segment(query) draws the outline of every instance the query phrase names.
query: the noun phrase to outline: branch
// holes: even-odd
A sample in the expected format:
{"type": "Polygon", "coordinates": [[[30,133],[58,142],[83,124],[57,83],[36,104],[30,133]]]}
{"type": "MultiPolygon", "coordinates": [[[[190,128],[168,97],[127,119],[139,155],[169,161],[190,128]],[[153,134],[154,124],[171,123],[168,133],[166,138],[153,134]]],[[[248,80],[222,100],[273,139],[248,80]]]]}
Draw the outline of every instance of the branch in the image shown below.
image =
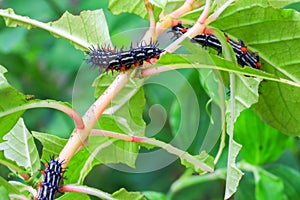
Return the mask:
{"type": "Polygon", "coordinates": [[[22,195],[14,194],[9,194],[10,199],[15,199],[24,200],[28,200],[30,199],[22,195]]]}
{"type": "Polygon", "coordinates": [[[0,113],[0,117],[20,111],[35,108],[52,108],[63,112],[70,116],[72,118],[73,118],[77,128],[79,129],[83,129],[84,127],[83,121],[81,117],[76,111],[69,107],[60,103],[53,101],[43,100],[41,101],[33,101],[21,106],[12,108],[12,109],[7,110],[0,113]]]}
{"type": "Polygon", "coordinates": [[[144,3],[150,19],[150,26],[148,30],[145,34],[145,36],[144,36],[142,41],[146,41],[144,42],[149,43],[150,41],[150,39],[154,41],[155,41],[157,37],[156,38],[155,27],[155,19],[152,7],[148,0],[144,0],[144,3]]]}
{"type": "Polygon", "coordinates": [[[93,129],[91,132],[91,136],[106,136],[130,142],[134,142],[143,143],[156,146],[164,149],[171,154],[175,155],[180,158],[186,160],[194,166],[199,166],[203,171],[207,171],[212,172],[213,170],[210,166],[203,162],[198,160],[194,157],[186,152],[171,145],[155,139],[144,137],[128,135],[112,132],[111,131],[99,130],[93,129]]]}
{"type": "Polygon", "coordinates": [[[111,195],[100,190],[93,188],[92,188],[85,186],[81,186],[69,184],[70,185],[64,185],[59,188],[59,191],[62,192],[75,192],[87,194],[92,195],[98,197],[102,199],[111,200],[116,200],[115,198],[111,197],[111,195]]]}
{"type": "Polygon", "coordinates": [[[231,4],[236,0],[228,0],[225,4],[220,7],[220,8],[207,18],[206,23],[205,21],[206,25],[207,25],[211,23],[212,21],[216,20],[223,11],[231,4]]]}
{"type": "Polygon", "coordinates": [[[63,167],[66,167],[68,163],[73,156],[80,147],[86,140],[91,130],[94,126],[107,106],[111,103],[112,99],[117,95],[130,79],[130,75],[133,69],[129,69],[128,71],[122,72],[117,76],[113,82],[103,93],[90,107],[86,112],[83,117],[83,121],[85,125],[85,129],[74,129],[74,130],[67,143],[61,152],[59,156],[59,160],[63,160],[63,167]]]}
{"type": "Polygon", "coordinates": [[[176,19],[178,18],[184,14],[192,10],[193,6],[193,4],[195,0],[186,0],[184,4],[176,10],[174,11],[170,14],[165,16],[161,15],[160,20],[157,24],[156,29],[156,34],[159,35],[166,29],[170,27],[178,24],[179,20],[176,19]]]}

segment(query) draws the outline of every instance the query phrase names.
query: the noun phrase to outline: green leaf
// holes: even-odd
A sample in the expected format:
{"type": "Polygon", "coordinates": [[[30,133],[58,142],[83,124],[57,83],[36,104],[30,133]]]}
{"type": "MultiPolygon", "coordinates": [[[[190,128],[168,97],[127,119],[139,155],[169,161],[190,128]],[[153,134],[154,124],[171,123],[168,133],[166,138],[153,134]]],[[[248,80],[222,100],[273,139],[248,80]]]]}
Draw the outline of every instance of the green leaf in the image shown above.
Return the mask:
{"type": "Polygon", "coordinates": [[[67,142],[67,139],[63,139],[56,136],[44,133],[37,132],[33,131],[32,133],[33,137],[40,141],[42,143],[43,147],[43,151],[42,158],[40,158],[44,161],[49,161],[50,157],[55,156],[57,156],[59,153],[63,148],[67,142]]]}
{"type": "Polygon", "coordinates": [[[284,192],[287,197],[287,199],[298,199],[300,195],[300,187],[299,189],[300,181],[300,175],[299,171],[291,168],[287,166],[281,165],[272,165],[266,168],[270,173],[271,173],[278,177],[280,177],[283,182],[284,186],[284,192]]]}
{"type": "Polygon", "coordinates": [[[34,140],[32,136],[26,128],[22,118],[20,118],[16,125],[2,138],[7,141],[0,143],[0,150],[3,150],[4,152],[5,157],[10,160],[15,161],[18,165],[30,170],[32,175],[40,170],[40,165],[38,152],[35,145],[34,140]]]}
{"type": "Polygon", "coordinates": [[[248,162],[252,164],[259,165],[274,161],[282,154],[285,149],[293,144],[294,140],[293,138],[282,134],[277,130],[267,125],[260,119],[249,109],[243,111],[235,124],[234,136],[235,136],[237,142],[239,142],[243,147],[241,151],[242,157],[248,162]]]}
{"type": "Polygon", "coordinates": [[[90,137],[90,140],[86,148],[91,152],[93,157],[97,160],[102,162],[103,163],[109,163],[111,164],[122,163],[126,164],[134,169],[136,157],[138,156],[139,147],[138,144],[133,143],[124,141],[116,141],[113,139],[104,138],[101,136],[99,137],[90,137]]]}
{"type": "Polygon", "coordinates": [[[12,9],[0,10],[0,14],[4,19],[7,26],[11,27],[22,26],[28,29],[34,28],[38,28],[43,29],[49,32],[55,36],[61,38],[67,39],[77,48],[83,50],[87,50],[92,45],[110,44],[109,34],[106,22],[105,17],[102,10],[88,11],[84,11],[80,13],[80,16],[74,16],[67,12],[58,20],[54,22],[47,23],[43,23],[29,18],[24,16],[16,15],[12,9]]]}
{"type": "Polygon", "coordinates": [[[213,172],[214,168],[213,157],[212,157],[204,151],[203,151],[198,155],[194,156],[184,151],[164,142],[155,139],[149,138],[142,138],[141,141],[142,143],[153,145],[164,149],[168,152],[179,157],[181,159],[181,163],[187,167],[191,168],[195,171],[200,173],[204,171],[206,171],[213,172]]]}
{"type": "Polygon", "coordinates": [[[236,158],[242,146],[235,141],[234,140],[234,133],[233,133],[235,121],[243,110],[250,107],[253,103],[257,102],[258,96],[258,87],[260,80],[255,79],[251,77],[247,78],[238,74],[230,74],[230,99],[227,103],[226,110],[226,115],[227,131],[229,135],[229,145],[227,171],[226,184],[225,195],[225,199],[229,198],[236,192],[239,182],[243,175],[242,171],[236,166],[236,158]]]}
{"type": "Polygon", "coordinates": [[[281,179],[278,177],[260,168],[255,168],[258,170],[254,172],[255,181],[256,185],[255,192],[255,196],[257,200],[262,200],[269,199],[280,200],[287,199],[285,194],[284,193],[284,185],[281,179]]]}
{"type": "Polygon", "coordinates": [[[13,186],[9,183],[3,178],[0,176],[0,183],[1,187],[4,187],[9,194],[20,194],[20,191],[18,190],[13,186]]]}
{"type": "MultiPolygon", "coordinates": [[[[82,39],[90,45],[99,45],[103,44],[108,45],[110,44],[110,38],[106,21],[105,16],[102,9],[91,11],[82,11],[79,16],[75,16],[67,12],[64,13],[59,20],[49,23],[49,25],[56,29],[65,31],[70,34],[82,39]]],[[[72,41],[71,42],[76,48],[77,43],[72,41]]],[[[82,49],[85,50],[87,49],[82,49]]]]}
{"type": "Polygon", "coordinates": [[[8,195],[8,193],[5,187],[1,186],[0,187],[0,198],[3,200],[9,200],[10,199],[8,195]]]}
{"type": "Polygon", "coordinates": [[[117,191],[112,194],[113,197],[119,200],[146,200],[146,197],[145,199],[144,195],[139,192],[129,192],[125,189],[123,188],[117,191]]]}
{"type": "Polygon", "coordinates": [[[160,8],[164,8],[166,6],[167,2],[167,0],[149,0],[150,3],[160,8]]]}
{"type": "MultiPolygon", "coordinates": [[[[208,185],[208,189],[210,185],[210,182],[220,181],[221,180],[225,180],[226,178],[226,168],[222,168],[224,169],[217,169],[214,173],[210,173],[196,176],[191,174],[186,173],[178,179],[172,183],[170,190],[168,194],[168,199],[176,199],[175,197],[179,196],[177,195],[183,192],[183,196],[187,195],[189,196],[195,196],[201,194],[201,190],[205,189],[205,187],[201,187],[201,185],[208,185]],[[195,192],[197,194],[189,194],[195,192]],[[188,195],[186,191],[189,191],[188,195]],[[195,190],[196,187],[197,193],[195,190]]],[[[192,197],[189,198],[192,199],[192,197]]]]}
{"type": "MultiPolygon", "coordinates": [[[[26,102],[26,100],[25,95],[19,92],[9,84],[4,76],[4,73],[7,72],[5,68],[4,67],[0,65],[0,96],[3,97],[0,102],[0,114],[7,110],[8,110],[22,104],[26,102]]],[[[0,142],[3,141],[3,137],[15,124],[23,113],[24,112],[20,111],[4,117],[0,117],[0,128],[1,126],[0,133],[0,142]]]]}
{"type": "MultiPolygon", "coordinates": [[[[143,0],[129,0],[123,1],[113,0],[109,0],[109,4],[108,7],[111,12],[115,15],[119,15],[119,14],[124,12],[131,13],[135,14],[145,19],[148,19],[149,17],[143,0]]],[[[149,2],[158,7],[152,7],[154,11],[154,15],[156,20],[158,20],[158,17],[161,11],[160,7],[161,8],[163,8],[165,5],[165,0],[163,1],[152,0],[149,2]]]]}
{"type": "Polygon", "coordinates": [[[134,1],[134,0],[121,1],[113,0],[109,0],[109,4],[108,7],[113,14],[117,15],[123,12],[133,13],[142,17],[143,18],[145,18],[147,14],[147,11],[143,0],[134,1]]]}
{"type": "MultiPolygon", "coordinates": [[[[212,169],[213,169],[214,163],[214,158],[208,154],[204,151],[202,151],[199,155],[193,156],[193,158],[202,163],[204,163],[212,169]]],[[[180,157],[181,161],[182,164],[188,168],[191,168],[195,171],[199,173],[203,172],[203,168],[196,165],[189,160],[183,157],[180,157]]]]}
{"type": "Polygon", "coordinates": [[[300,115],[300,110],[299,106],[300,100],[300,88],[290,86],[273,82],[266,81],[262,83],[259,91],[261,94],[258,103],[254,105],[254,110],[259,116],[264,121],[275,128],[279,130],[279,131],[288,135],[296,136],[300,135],[299,119],[300,115]]]}
{"type": "MultiPolygon", "coordinates": [[[[72,158],[68,165],[68,169],[64,175],[68,178],[63,182],[66,184],[75,183],[79,184],[83,184],[85,179],[88,174],[93,168],[96,165],[101,163],[94,153],[97,150],[93,151],[92,150],[92,149],[85,147],[84,147],[72,158]]],[[[99,146],[99,148],[103,147],[104,146],[99,146]]],[[[98,150],[101,152],[102,149],[98,150]]]]}
{"type": "Polygon", "coordinates": [[[277,8],[281,8],[287,5],[297,2],[299,2],[299,0],[272,0],[264,1],[260,0],[257,0],[253,1],[250,2],[254,3],[260,3],[264,5],[271,5],[273,7],[277,8]]]}
{"type": "Polygon", "coordinates": [[[236,158],[241,148],[241,145],[237,143],[233,140],[232,143],[232,152],[229,152],[228,158],[228,162],[229,164],[227,169],[226,182],[225,197],[223,198],[227,199],[233,195],[236,191],[240,181],[243,175],[242,171],[237,167],[236,162],[236,158]]]}
{"type": "Polygon", "coordinates": [[[165,194],[159,192],[151,191],[144,191],[141,193],[143,193],[145,197],[149,200],[167,200],[167,198],[165,194]]]}
{"type": "MultiPolygon", "coordinates": [[[[253,51],[257,51],[262,59],[263,65],[261,69],[275,75],[275,76],[291,80],[296,83],[300,83],[300,75],[299,70],[300,58],[298,54],[300,50],[300,32],[295,30],[300,30],[300,15],[297,11],[276,9],[266,5],[266,1],[258,1],[253,5],[253,1],[245,0],[243,1],[238,1],[232,6],[228,7],[217,20],[210,24],[214,27],[223,30],[234,38],[242,38],[246,45],[253,51]]],[[[259,101],[255,107],[256,111],[262,119],[275,128],[286,134],[293,135],[300,135],[299,123],[300,109],[298,105],[299,101],[299,89],[289,86],[272,82],[267,82],[262,85],[261,93],[259,101]]]]}
{"type": "MultiPolygon", "coordinates": [[[[260,81],[259,79],[256,79],[252,77],[248,77],[242,76],[237,74],[236,76],[235,74],[235,80],[234,91],[231,91],[232,93],[234,92],[234,101],[235,99],[234,106],[234,123],[242,111],[250,107],[250,106],[258,101],[258,88],[260,81]]],[[[227,102],[227,107],[226,114],[229,115],[230,111],[230,101],[227,102]]],[[[227,122],[228,124],[228,119],[227,122]]]]}

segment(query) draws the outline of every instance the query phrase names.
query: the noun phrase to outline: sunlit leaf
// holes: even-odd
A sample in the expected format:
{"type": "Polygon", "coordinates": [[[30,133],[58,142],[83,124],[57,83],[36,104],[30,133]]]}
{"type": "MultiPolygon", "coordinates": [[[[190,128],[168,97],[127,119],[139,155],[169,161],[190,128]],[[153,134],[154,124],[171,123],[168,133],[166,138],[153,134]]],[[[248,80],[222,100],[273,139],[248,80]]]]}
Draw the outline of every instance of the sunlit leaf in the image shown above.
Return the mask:
{"type": "Polygon", "coordinates": [[[34,140],[32,136],[27,129],[22,118],[20,118],[16,125],[3,137],[4,142],[0,143],[0,150],[4,151],[4,154],[7,159],[14,161],[19,165],[17,166],[22,166],[26,169],[28,169],[31,171],[31,175],[40,170],[40,165],[38,152],[35,145],[34,140]]]}
{"type": "Polygon", "coordinates": [[[144,191],[143,193],[145,197],[149,200],[167,200],[167,198],[165,194],[159,192],[151,191],[144,191]]]}
{"type": "Polygon", "coordinates": [[[146,199],[143,194],[142,194],[138,192],[129,192],[125,189],[123,188],[119,190],[112,194],[113,197],[117,199],[128,200],[146,200],[146,199]]]}
{"type": "Polygon", "coordinates": [[[242,147],[241,145],[237,143],[233,140],[232,147],[232,152],[229,152],[228,162],[229,164],[227,169],[226,182],[225,197],[223,198],[227,199],[231,197],[236,191],[240,181],[243,175],[243,172],[237,167],[236,162],[236,158],[239,152],[242,147]]]}
{"type": "Polygon", "coordinates": [[[67,39],[77,48],[83,50],[87,50],[92,45],[110,44],[110,42],[108,30],[105,17],[102,10],[89,11],[85,11],[81,12],[80,16],[75,16],[67,12],[58,20],[53,22],[45,23],[40,22],[26,17],[15,14],[12,9],[6,9],[4,10],[0,10],[0,14],[5,20],[7,26],[11,27],[22,26],[28,29],[34,28],[38,28],[43,29],[49,32],[55,36],[61,38],[67,39]]]}
{"type": "MultiPolygon", "coordinates": [[[[126,12],[135,14],[145,19],[148,19],[148,13],[147,11],[143,0],[136,0],[138,1],[132,0],[119,1],[117,0],[109,0],[109,4],[108,7],[113,14],[118,15],[121,13],[126,12]]],[[[152,9],[154,10],[154,15],[157,20],[158,18],[158,16],[161,11],[162,10],[160,8],[164,7],[165,3],[165,0],[164,1],[150,0],[151,3],[153,3],[152,9]]]]}
{"type": "Polygon", "coordinates": [[[43,133],[33,131],[32,134],[32,135],[42,143],[43,147],[43,152],[41,160],[45,161],[43,162],[49,161],[50,157],[55,156],[57,156],[62,149],[65,145],[67,141],[67,139],[63,139],[58,137],[54,135],[43,133]]]}

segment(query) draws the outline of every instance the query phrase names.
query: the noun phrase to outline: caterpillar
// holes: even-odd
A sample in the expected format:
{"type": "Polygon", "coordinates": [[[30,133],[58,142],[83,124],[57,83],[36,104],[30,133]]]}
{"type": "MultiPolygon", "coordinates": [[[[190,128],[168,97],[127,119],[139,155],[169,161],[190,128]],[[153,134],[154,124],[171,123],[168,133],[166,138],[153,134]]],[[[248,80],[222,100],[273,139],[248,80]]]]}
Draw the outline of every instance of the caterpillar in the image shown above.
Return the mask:
{"type": "Polygon", "coordinates": [[[59,161],[54,159],[54,157],[51,157],[49,162],[46,164],[45,165],[45,170],[42,171],[43,176],[43,180],[42,183],[39,184],[39,193],[37,198],[34,199],[36,200],[54,200],[55,195],[59,188],[59,184],[60,182],[63,178],[64,169],[62,167],[62,162],[59,161]]]}
{"type": "MultiPolygon", "coordinates": [[[[258,54],[256,53],[250,53],[245,45],[241,39],[238,43],[237,43],[232,40],[225,34],[226,40],[231,46],[232,47],[238,62],[241,66],[248,66],[256,69],[260,69],[261,65],[258,54]]],[[[215,35],[202,33],[198,35],[191,39],[191,41],[200,44],[204,47],[210,47],[214,49],[218,52],[218,56],[222,54],[222,47],[221,43],[215,35]]],[[[178,37],[187,32],[188,28],[184,27],[180,22],[178,25],[172,27],[172,32],[176,35],[174,36],[178,37]]]]}
{"type": "Polygon", "coordinates": [[[164,50],[158,48],[158,42],[154,43],[150,42],[150,44],[143,45],[142,43],[135,48],[131,45],[129,49],[124,51],[122,48],[120,50],[101,47],[96,47],[92,46],[88,49],[91,51],[86,51],[86,53],[90,57],[85,61],[88,63],[92,63],[92,66],[99,67],[100,71],[104,71],[108,72],[109,70],[113,72],[116,71],[124,71],[131,68],[132,66],[137,67],[142,65],[144,61],[149,62],[153,58],[159,59],[160,55],[164,50]]]}

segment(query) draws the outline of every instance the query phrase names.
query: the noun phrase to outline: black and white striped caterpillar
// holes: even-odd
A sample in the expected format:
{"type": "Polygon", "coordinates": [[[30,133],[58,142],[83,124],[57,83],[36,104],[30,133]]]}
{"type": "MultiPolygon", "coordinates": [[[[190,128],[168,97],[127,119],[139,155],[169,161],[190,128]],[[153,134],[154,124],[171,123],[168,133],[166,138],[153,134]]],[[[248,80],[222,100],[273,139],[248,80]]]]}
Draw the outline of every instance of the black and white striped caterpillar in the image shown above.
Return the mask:
{"type": "Polygon", "coordinates": [[[131,46],[129,50],[125,50],[121,49],[120,50],[100,47],[95,48],[94,46],[90,47],[90,51],[86,51],[86,53],[90,57],[85,61],[88,63],[92,63],[92,66],[99,67],[100,71],[104,71],[108,72],[109,70],[113,72],[114,71],[124,71],[133,67],[137,67],[142,65],[144,61],[150,62],[150,59],[154,58],[158,59],[163,51],[158,48],[158,42],[154,43],[150,42],[150,44],[143,45],[142,43],[137,47],[135,48],[131,46]]]}
{"type": "Polygon", "coordinates": [[[42,171],[43,176],[43,180],[39,185],[39,192],[38,197],[34,199],[37,200],[54,200],[56,192],[58,191],[60,182],[63,178],[64,168],[63,170],[62,163],[64,163],[54,159],[54,157],[51,157],[49,162],[45,165],[45,170],[42,171]]]}
{"type": "MultiPolygon", "coordinates": [[[[259,57],[257,53],[250,53],[245,45],[241,39],[238,43],[237,43],[233,41],[225,34],[227,42],[230,44],[233,49],[234,52],[238,62],[241,66],[248,66],[256,69],[260,69],[261,65],[259,61],[259,57]]],[[[203,33],[198,35],[191,39],[191,41],[200,44],[205,47],[210,47],[214,49],[218,52],[218,56],[222,54],[222,46],[220,42],[217,37],[211,34],[207,34],[203,33]]],[[[183,26],[179,23],[178,25],[172,27],[172,32],[176,35],[174,36],[178,37],[187,32],[188,28],[187,28],[183,26]]]]}

